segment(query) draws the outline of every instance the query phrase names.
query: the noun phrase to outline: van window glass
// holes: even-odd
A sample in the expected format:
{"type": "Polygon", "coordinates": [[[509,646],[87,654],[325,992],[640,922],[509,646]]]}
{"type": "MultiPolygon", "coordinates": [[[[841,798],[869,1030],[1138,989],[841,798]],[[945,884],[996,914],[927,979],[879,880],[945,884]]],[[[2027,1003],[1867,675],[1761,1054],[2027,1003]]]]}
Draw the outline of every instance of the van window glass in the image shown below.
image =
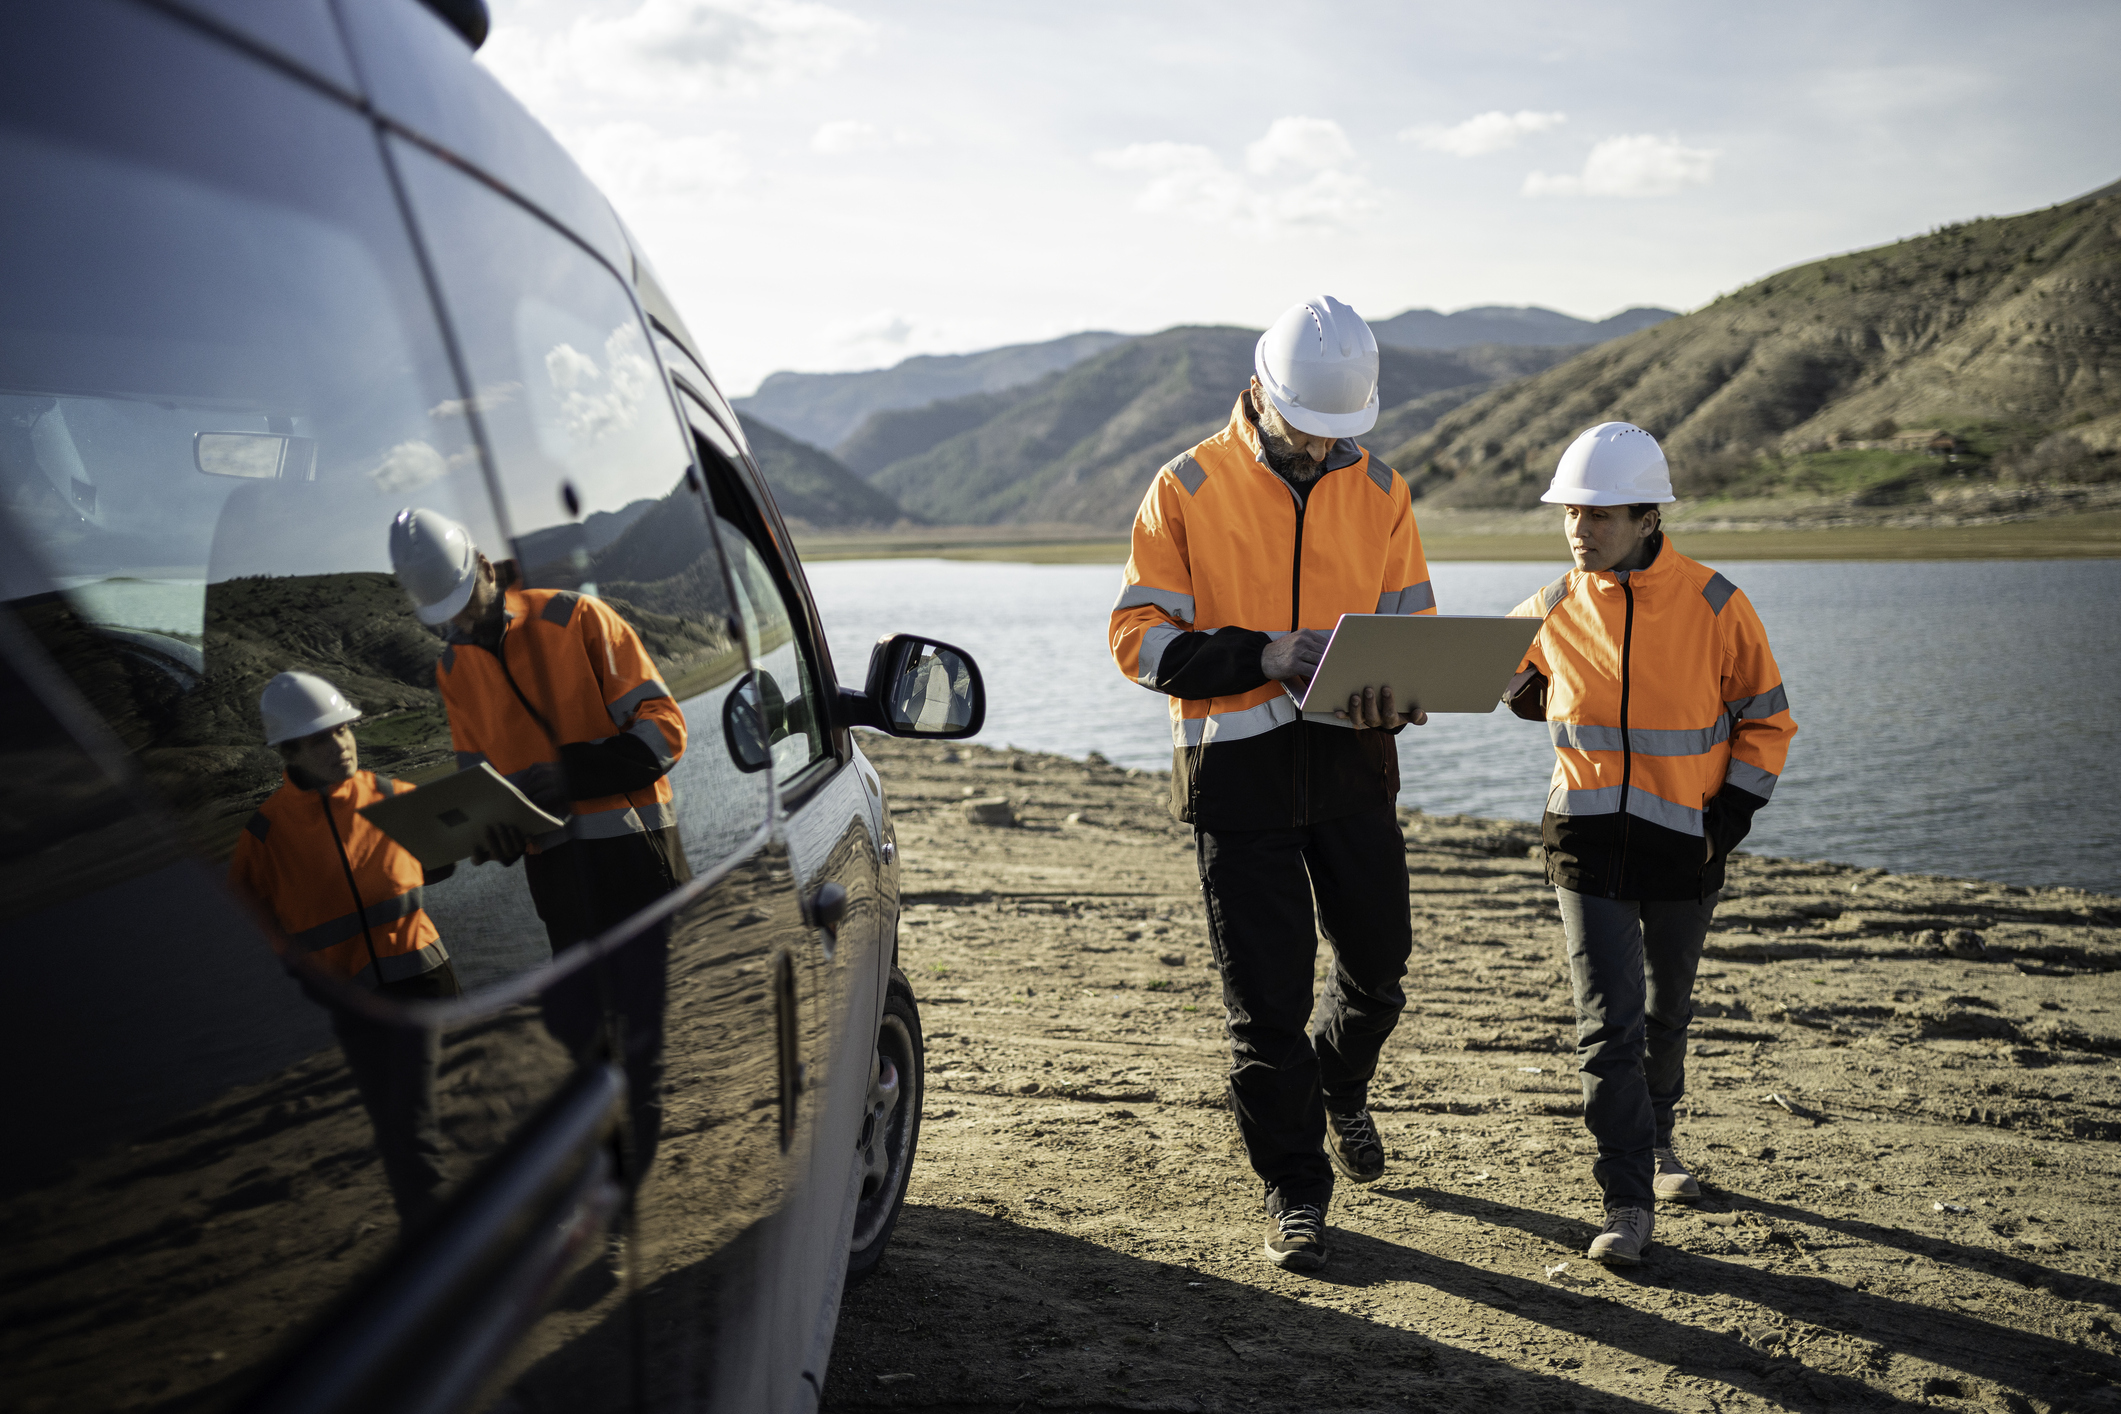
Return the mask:
{"type": "Polygon", "coordinates": [[[0,713],[8,723],[2,814],[33,829],[0,832],[1,1046],[13,1096],[3,1127],[24,1156],[0,1178],[0,1221],[19,1236],[0,1257],[12,1309],[0,1342],[11,1405],[72,1409],[234,1406],[538,1107],[575,1064],[535,1001],[444,1036],[416,1001],[547,954],[532,909],[453,904],[498,867],[435,878],[364,834],[345,789],[388,790],[455,770],[434,674],[442,638],[418,618],[392,570],[391,516],[415,496],[484,539],[499,535],[466,408],[374,129],[359,113],[151,6],[82,0],[13,14],[0,50],[0,168],[9,180],[0,254],[0,713]],[[267,735],[260,693],[289,670],[323,685],[321,746],[351,748],[353,775],[320,788],[298,787],[267,735]],[[227,888],[237,851],[251,855],[250,888],[227,888]]]}
{"type": "Polygon", "coordinates": [[[761,551],[743,531],[725,519],[717,526],[731,555],[746,634],[762,698],[775,779],[786,788],[827,752],[829,727],[808,653],[804,652],[796,621],[761,551]]]}
{"type": "MultiPolygon", "coordinates": [[[[454,770],[433,672],[441,637],[418,619],[393,575],[387,540],[392,513],[414,499],[489,537],[498,534],[458,388],[370,130],[353,115],[318,102],[274,111],[287,161],[247,160],[216,139],[174,153],[107,123],[101,144],[40,134],[34,116],[0,129],[0,166],[10,173],[10,217],[0,224],[0,262],[38,277],[0,282],[0,498],[60,590],[14,608],[127,747],[198,849],[225,863],[253,815],[287,780],[280,754],[266,743],[259,695],[274,675],[295,670],[324,680],[354,708],[358,767],[412,785],[454,770]]],[[[546,956],[534,913],[468,867],[426,889],[425,905],[464,978],[507,974],[546,956]]],[[[353,909],[334,896],[277,919],[308,960],[341,980],[374,981],[376,960],[339,942],[306,949],[353,909]]],[[[113,853],[103,871],[130,867],[113,853]]]]}
{"type": "Polygon", "coordinates": [[[732,754],[725,708],[744,684],[745,646],[687,437],[648,331],[621,280],[574,242],[507,198],[407,145],[395,148],[472,384],[477,417],[493,455],[513,539],[481,547],[514,582],[509,622],[490,646],[457,645],[458,659],[482,667],[498,651],[518,680],[482,679],[499,702],[478,702],[473,684],[449,695],[459,750],[484,754],[503,775],[555,760],[570,773],[570,852],[599,860],[584,872],[547,869],[546,888],[593,894],[578,907],[545,895],[540,907],[601,930],[621,923],[686,875],[721,863],[758,833],[768,817],[767,780],[732,754]],[[602,856],[628,853],[627,835],[653,840],[674,862],[665,882],[602,856]],[[580,630],[603,651],[591,653],[593,673],[573,676],[550,655],[580,630]]]}

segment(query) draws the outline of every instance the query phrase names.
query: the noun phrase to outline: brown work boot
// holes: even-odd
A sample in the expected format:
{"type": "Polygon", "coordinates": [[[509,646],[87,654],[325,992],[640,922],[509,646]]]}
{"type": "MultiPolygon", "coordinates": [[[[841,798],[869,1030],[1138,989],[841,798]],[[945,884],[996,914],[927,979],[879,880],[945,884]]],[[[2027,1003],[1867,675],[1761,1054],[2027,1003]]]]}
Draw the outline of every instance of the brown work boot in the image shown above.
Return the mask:
{"type": "Polygon", "coordinates": [[[1286,1208],[1270,1222],[1263,1249],[1266,1259],[1278,1266],[1295,1271],[1315,1271],[1325,1264],[1328,1254],[1324,1216],[1319,1207],[1308,1203],[1286,1208]]]}
{"type": "Polygon", "coordinates": [[[1384,1175],[1387,1157],[1369,1112],[1362,1110],[1344,1115],[1327,1110],[1326,1152],[1335,1169],[1349,1181],[1359,1184],[1372,1182],[1384,1175]]]}
{"type": "Polygon", "coordinates": [[[1656,1200],[1693,1200],[1700,1198],[1700,1187],[1693,1175],[1676,1156],[1673,1146],[1668,1142],[1653,1149],[1655,1169],[1653,1180],[1653,1189],[1656,1200]]]}
{"type": "Polygon", "coordinates": [[[1606,1209],[1606,1227],[1590,1244],[1587,1255],[1590,1260],[1613,1265],[1634,1265],[1639,1263],[1649,1245],[1654,1219],[1652,1210],[1646,1207],[1618,1206],[1606,1209]]]}

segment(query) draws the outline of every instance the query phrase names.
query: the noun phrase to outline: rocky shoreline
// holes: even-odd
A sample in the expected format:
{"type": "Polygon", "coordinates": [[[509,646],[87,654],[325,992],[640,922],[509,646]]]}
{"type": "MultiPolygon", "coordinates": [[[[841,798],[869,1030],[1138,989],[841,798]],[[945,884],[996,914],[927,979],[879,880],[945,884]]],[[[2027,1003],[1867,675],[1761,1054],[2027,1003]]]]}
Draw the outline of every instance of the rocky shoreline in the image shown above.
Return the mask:
{"type": "Polygon", "coordinates": [[[1596,1221],[1556,922],[1529,825],[1403,812],[1416,935],[1407,1017],[1387,1049],[1372,1096],[1392,1162],[1383,1181],[1335,1196],[1336,1252],[1321,1280],[1281,1272],[1258,1260],[1259,1201],[1222,1099],[1223,1036],[1188,832],[1165,815],[1161,776],[1029,753],[864,738],[884,776],[905,869],[900,961],[921,997],[929,1066],[920,1162],[885,1270],[847,1296],[825,1399],[828,1409],[1685,1409],[1907,1407],[2021,1410],[2121,1409],[2121,1146],[2121,898],[1740,855],[1701,968],[1680,1144],[1704,1182],[1702,1202],[1661,1209],[1652,1261],[1609,1272],[1580,1260],[1596,1221]]]}

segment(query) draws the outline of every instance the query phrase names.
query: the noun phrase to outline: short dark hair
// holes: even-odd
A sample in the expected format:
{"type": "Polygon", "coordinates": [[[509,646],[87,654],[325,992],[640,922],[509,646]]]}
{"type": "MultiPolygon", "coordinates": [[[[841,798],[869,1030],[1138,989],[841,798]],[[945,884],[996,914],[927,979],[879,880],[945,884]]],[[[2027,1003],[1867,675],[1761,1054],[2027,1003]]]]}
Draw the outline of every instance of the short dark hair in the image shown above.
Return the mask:
{"type": "Polygon", "coordinates": [[[1661,503],[1637,503],[1626,506],[1632,520],[1639,521],[1651,511],[1659,509],[1661,503]]]}

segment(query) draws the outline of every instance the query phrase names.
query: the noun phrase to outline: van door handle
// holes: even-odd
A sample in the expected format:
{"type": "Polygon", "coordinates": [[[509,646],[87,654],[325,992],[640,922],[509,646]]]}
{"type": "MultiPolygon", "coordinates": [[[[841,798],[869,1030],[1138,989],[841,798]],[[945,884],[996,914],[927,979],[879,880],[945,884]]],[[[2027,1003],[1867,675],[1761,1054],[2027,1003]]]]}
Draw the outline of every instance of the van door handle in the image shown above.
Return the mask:
{"type": "Polygon", "coordinates": [[[827,881],[818,887],[810,897],[808,909],[812,925],[823,930],[836,942],[838,930],[845,916],[848,897],[846,889],[836,881],[827,881]]]}

